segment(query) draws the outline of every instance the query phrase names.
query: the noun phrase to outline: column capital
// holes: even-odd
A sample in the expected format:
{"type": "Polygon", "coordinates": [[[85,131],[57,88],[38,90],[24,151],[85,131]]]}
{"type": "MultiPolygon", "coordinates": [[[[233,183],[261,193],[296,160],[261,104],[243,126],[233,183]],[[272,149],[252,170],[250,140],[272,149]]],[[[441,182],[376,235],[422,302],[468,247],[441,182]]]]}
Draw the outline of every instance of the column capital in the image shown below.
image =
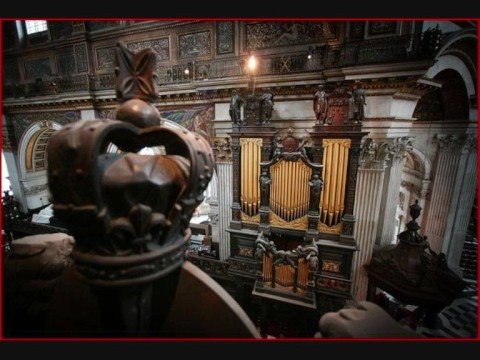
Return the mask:
{"type": "Polygon", "coordinates": [[[476,152],[477,148],[477,138],[476,134],[467,134],[465,140],[465,146],[464,144],[463,151],[466,152],[476,152]]]}
{"type": "Polygon", "coordinates": [[[379,142],[371,138],[365,138],[361,145],[360,159],[360,163],[363,168],[372,169],[384,169],[386,166],[386,162],[390,159],[391,153],[388,143],[384,142],[379,142]]]}
{"type": "Polygon", "coordinates": [[[230,139],[229,137],[214,137],[216,138],[211,138],[210,142],[211,144],[215,159],[216,162],[232,162],[232,151],[230,139]]]}
{"type": "Polygon", "coordinates": [[[406,151],[408,151],[412,149],[413,137],[405,136],[401,137],[399,137],[394,139],[392,144],[389,146],[389,150],[391,155],[392,161],[396,161],[399,162],[405,157],[406,153],[406,151]]]}
{"type": "Polygon", "coordinates": [[[435,134],[433,140],[438,146],[439,152],[455,154],[462,152],[467,152],[476,151],[476,136],[473,134],[464,135],[466,134],[435,134]]]}

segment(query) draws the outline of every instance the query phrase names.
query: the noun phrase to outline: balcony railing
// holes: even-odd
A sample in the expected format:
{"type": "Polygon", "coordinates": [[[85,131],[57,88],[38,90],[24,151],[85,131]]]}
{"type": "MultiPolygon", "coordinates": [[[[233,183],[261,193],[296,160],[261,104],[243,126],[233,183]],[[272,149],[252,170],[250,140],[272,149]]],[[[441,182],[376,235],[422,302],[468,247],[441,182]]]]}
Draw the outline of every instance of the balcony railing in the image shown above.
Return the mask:
{"type": "MultiPolygon", "coordinates": [[[[259,66],[256,76],[281,75],[315,72],[333,68],[382,63],[400,62],[431,59],[439,45],[439,34],[426,33],[420,34],[397,36],[346,43],[339,45],[326,45],[315,48],[308,57],[309,51],[268,55],[259,57],[259,66]]],[[[247,56],[239,56],[230,58],[188,62],[158,69],[158,86],[185,84],[198,81],[240,77],[249,75],[246,70],[247,56]]],[[[55,78],[20,84],[4,83],[4,98],[12,98],[51,95],[61,93],[87,90],[91,91],[112,90],[114,86],[114,73],[94,75],[76,75],[68,77],[55,78]]]]}

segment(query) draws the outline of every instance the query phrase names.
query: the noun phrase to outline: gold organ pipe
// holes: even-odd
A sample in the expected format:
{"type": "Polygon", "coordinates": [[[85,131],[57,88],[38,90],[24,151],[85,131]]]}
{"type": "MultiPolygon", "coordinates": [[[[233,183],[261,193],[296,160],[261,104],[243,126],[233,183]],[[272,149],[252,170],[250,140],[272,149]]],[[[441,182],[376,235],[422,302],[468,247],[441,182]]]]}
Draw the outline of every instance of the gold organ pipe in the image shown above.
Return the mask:
{"type": "Polygon", "coordinates": [[[343,164],[344,168],[342,181],[341,194],[341,207],[340,211],[343,216],[344,206],[345,190],[346,184],[347,170],[348,162],[349,150],[349,146],[345,146],[343,150],[343,164]]]}
{"type": "Polygon", "coordinates": [[[282,161],[282,184],[283,182],[282,190],[283,188],[281,199],[282,197],[281,209],[282,217],[285,218],[286,218],[285,204],[285,198],[287,190],[287,185],[286,166],[284,161],[282,161]]]}
{"type": "Polygon", "coordinates": [[[331,226],[333,213],[331,208],[331,204],[332,198],[334,195],[332,190],[333,188],[332,186],[334,178],[335,178],[336,174],[334,171],[334,165],[336,161],[337,160],[333,157],[334,153],[333,149],[333,145],[332,143],[329,147],[329,180],[328,191],[328,201],[326,204],[327,209],[328,207],[328,212],[327,217],[328,225],[331,226]]]}
{"type": "Polygon", "coordinates": [[[253,192],[252,180],[254,175],[253,173],[253,169],[254,153],[253,145],[250,141],[248,144],[249,151],[248,164],[248,168],[249,174],[247,187],[248,189],[248,204],[249,216],[252,216],[253,212],[252,206],[253,192]]]}
{"type": "Polygon", "coordinates": [[[245,183],[247,175],[246,170],[246,144],[242,144],[241,149],[241,162],[242,160],[241,169],[241,188],[242,208],[242,212],[243,210],[246,214],[245,200],[246,202],[246,190],[245,183]]]}
{"type": "Polygon", "coordinates": [[[244,189],[244,211],[247,215],[248,213],[248,200],[249,202],[248,195],[248,187],[249,175],[248,170],[249,166],[248,162],[249,154],[248,143],[245,143],[243,147],[245,155],[244,156],[244,183],[243,181],[244,189]]]}
{"type": "MultiPolygon", "coordinates": [[[[322,185],[324,185],[320,195],[320,202],[319,200],[320,207],[319,209],[320,217],[322,217],[323,205],[323,201],[325,190],[325,183],[322,185]]],[[[322,162],[323,166],[322,171],[322,179],[325,180],[326,164],[326,153],[324,149],[323,153],[323,157],[322,162]]]]}
{"type": "Polygon", "coordinates": [[[322,205],[322,220],[325,224],[326,222],[327,215],[328,211],[328,208],[326,208],[326,204],[328,204],[328,190],[329,182],[330,168],[329,163],[330,165],[329,154],[329,148],[327,145],[324,149],[325,159],[324,167],[325,167],[324,188],[324,193],[322,205]]]}
{"type": "Polygon", "coordinates": [[[300,171],[299,166],[300,166],[298,162],[295,163],[294,182],[294,194],[293,213],[293,217],[295,220],[298,216],[298,209],[299,201],[298,201],[300,193],[299,183],[300,171]]]}
{"type": "Polygon", "coordinates": [[[241,145],[240,164],[240,199],[242,210],[243,211],[244,211],[243,207],[244,197],[244,188],[243,183],[245,174],[244,171],[244,152],[243,145],[241,145]]]}
{"type": "Polygon", "coordinates": [[[344,156],[345,148],[344,146],[340,146],[339,162],[338,179],[337,186],[335,190],[336,194],[335,215],[335,223],[338,223],[342,214],[340,213],[342,204],[340,203],[342,202],[341,197],[343,181],[344,173],[344,156]]]}
{"type": "Polygon", "coordinates": [[[253,165],[252,163],[253,168],[253,172],[252,183],[253,181],[252,188],[252,201],[253,213],[257,213],[257,207],[258,193],[257,195],[258,188],[259,187],[255,186],[258,182],[259,181],[257,165],[258,161],[257,156],[256,145],[255,147],[253,143],[252,145],[253,155],[253,165]]]}
{"type": "Polygon", "coordinates": [[[329,192],[330,193],[329,206],[328,204],[329,210],[329,222],[331,226],[334,221],[335,209],[336,186],[338,174],[338,166],[339,144],[334,142],[331,146],[332,146],[332,161],[331,165],[332,169],[331,176],[331,180],[329,192]]]}
{"type": "Polygon", "coordinates": [[[288,163],[287,161],[288,167],[288,171],[287,182],[288,186],[287,199],[287,221],[291,221],[291,210],[292,190],[292,166],[293,164],[290,160],[288,163]]]}
{"type": "Polygon", "coordinates": [[[303,216],[304,216],[305,209],[304,208],[306,191],[308,186],[308,181],[307,174],[304,170],[302,173],[301,184],[301,188],[300,207],[300,217],[303,216]]]}

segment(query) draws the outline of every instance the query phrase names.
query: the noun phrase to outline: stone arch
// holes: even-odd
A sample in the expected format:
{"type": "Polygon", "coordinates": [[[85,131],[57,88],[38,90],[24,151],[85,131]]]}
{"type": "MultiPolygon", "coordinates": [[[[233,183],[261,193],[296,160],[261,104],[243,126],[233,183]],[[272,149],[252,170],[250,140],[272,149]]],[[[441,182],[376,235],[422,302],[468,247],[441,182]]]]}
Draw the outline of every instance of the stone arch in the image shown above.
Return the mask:
{"type": "Polygon", "coordinates": [[[468,95],[471,96],[475,95],[476,91],[475,87],[475,83],[471,74],[467,66],[459,57],[452,55],[443,55],[436,58],[436,63],[430,67],[425,75],[428,78],[433,79],[441,72],[448,69],[455,70],[462,78],[464,82],[468,95]]]}
{"type": "Polygon", "coordinates": [[[50,203],[50,196],[48,188],[48,183],[46,171],[47,161],[46,153],[48,141],[52,134],[63,127],[60,124],[52,121],[44,121],[40,122],[36,122],[29,126],[24,132],[19,142],[17,161],[19,172],[19,189],[20,193],[19,199],[22,205],[22,209],[26,211],[39,208],[50,203]]]}
{"type": "Polygon", "coordinates": [[[18,150],[18,163],[22,180],[23,179],[27,179],[31,174],[46,171],[46,146],[51,135],[62,127],[60,124],[52,121],[35,122],[25,130],[20,140],[18,150]],[[43,166],[35,166],[35,159],[44,161],[43,166]]]}
{"type": "MultiPolygon", "coordinates": [[[[403,170],[401,176],[402,178],[397,201],[396,219],[397,227],[397,234],[405,230],[406,223],[410,220],[409,207],[415,200],[419,200],[419,204],[423,209],[426,205],[427,199],[427,192],[430,182],[431,166],[431,162],[423,152],[413,147],[413,148],[406,151],[403,170]]],[[[423,218],[422,214],[417,221],[421,226],[423,218]]]]}
{"type": "Polygon", "coordinates": [[[459,119],[464,120],[471,118],[472,108],[469,98],[475,95],[469,95],[467,85],[466,87],[465,79],[457,69],[445,68],[436,73],[433,78],[442,83],[442,87],[426,94],[419,100],[415,109],[413,116],[419,120],[424,121],[435,121],[459,119]]]}

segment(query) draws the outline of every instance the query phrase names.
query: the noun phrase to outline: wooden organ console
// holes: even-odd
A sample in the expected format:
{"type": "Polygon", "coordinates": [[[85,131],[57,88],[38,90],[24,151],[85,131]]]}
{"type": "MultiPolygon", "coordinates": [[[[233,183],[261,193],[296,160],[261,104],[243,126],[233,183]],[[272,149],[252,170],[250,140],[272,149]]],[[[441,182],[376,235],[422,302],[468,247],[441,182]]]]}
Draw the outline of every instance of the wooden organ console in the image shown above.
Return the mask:
{"type": "Polygon", "coordinates": [[[231,247],[229,275],[252,285],[253,295],[291,303],[322,311],[324,303],[336,302],[340,309],[346,300],[351,298],[351,268],[353,253],[357,250],[354,235],[354,223],[353,208],[361,139],[368,133],[361,132],[361,122],[348,120],[350,96],[347,88],[340,86],[329,90],[325,124],[316,123],[306,138],[300,139],[295,136],[293,129],[273,127],[264,117],[262,109],[262,93],[248,94],[249,88],[243,93],[244,107],[244,119],[234,121],[230,135],[233,167],[233,194],[232,219],[229,229],[231,247]]]}

